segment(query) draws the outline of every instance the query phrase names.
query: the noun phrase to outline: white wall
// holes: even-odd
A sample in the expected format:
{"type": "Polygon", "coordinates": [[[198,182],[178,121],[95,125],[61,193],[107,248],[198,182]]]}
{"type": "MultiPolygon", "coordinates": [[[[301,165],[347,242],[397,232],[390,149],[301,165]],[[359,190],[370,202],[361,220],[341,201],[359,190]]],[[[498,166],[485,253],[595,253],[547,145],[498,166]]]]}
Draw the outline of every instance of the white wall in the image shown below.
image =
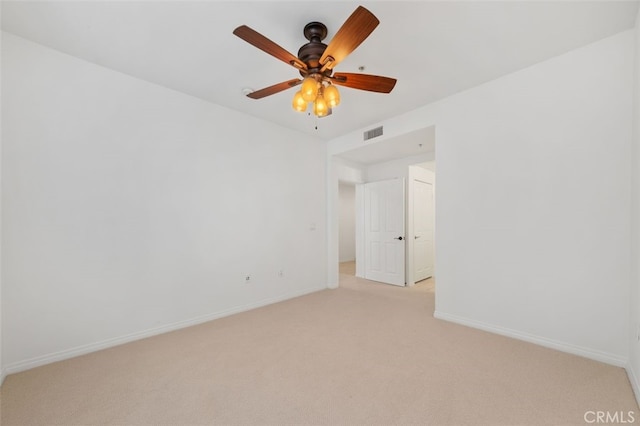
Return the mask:
{"type": "Polygon", "coordinates": [[[632,168],[632,207],[631,224],[632,228],[631,275],[631,287],[630,308],[631,312],[629,326],[629,361],[627,369],[637,400],[640,405],[640,280],[640,10],[636,18],[635,35],[634,99],[633,121],[632,168]]]}
{"type": "Polygon", "coordinates": [[[355,184],[364,182],[365,176],[364,177],[365,169],[363,165],[339,157],[335,157],[329,160],[333,165],[334,175],[336,179],[336,182],[350,183],[355,184]]]}
{"type": "Polygon", "coordinates": [[[370,165],[365,169],[365,175],[368,182],[372,182],[389,179],[398,178],[403,178],[406,180],[408,177],[408,166],[434,160],[435,154],[433,151],[416,156],[412,156],[383,162],[370,165]]]}
{"type": "Polygon", "coordinates": [[[339,261],[342,262],[355,261],[355,186],[352,184],[339,183],[339,261]]]}
{"type": "MultiPolygon", "coordinates": [[[[5,379],[5,372],[2,354],[3,350],[2,319],[3,315],[2,308],[2,264],[1,260],[2,246],[2,239],[1,235],[2,231],[2,227],[0,226],[0,387],[5,379]]],[[[1,159],[2,143],[2,135],[0,132],[0,224],[2,223],[2,194],[1,190],[2,184],[1,185],[2,177],[2,163],[1,159]]],[[[0,129],[2,129],[2,104],[0,101],[0,129]]],[[[2,78],[2,59],[0,55],[0,82],[2,78]]],[[[0,30],[0,46],[2,46],[2,33],[0,30]]],[[[0,86],[0,99],[2,99],[2,90],[0,86]]]]}
{"type": "Polygon", "coordinates": [[[2,184],[3,363],[11,372],[317,290],[326,288],[325,147],[317,139],[91,64],[5,33],[2,48],[3,133],[2,184]],[[252,275],[251,283],[245,283],[245,274],[252,275]]]}
{"type": "MultiPolygon", "coordinates": [[[[436,316],[620,365],[628,360],[630,237],[630,164],[633,45],[633,33],[629,30],[384,122],[385,136],[393,137],[435,124],[436,128],[436,162],[438,169],[438,189],[436,197],[437,273],[436,316]]],[[[360,130],[329,142],[328,155],[361,146],[360,130]]]]}
{"type": "Polygon", "coordinates": [[[435,172],[436,170],[435,160],[432,160],[417,164],[416,166],[424,168],[431,171],[435,172]]]}

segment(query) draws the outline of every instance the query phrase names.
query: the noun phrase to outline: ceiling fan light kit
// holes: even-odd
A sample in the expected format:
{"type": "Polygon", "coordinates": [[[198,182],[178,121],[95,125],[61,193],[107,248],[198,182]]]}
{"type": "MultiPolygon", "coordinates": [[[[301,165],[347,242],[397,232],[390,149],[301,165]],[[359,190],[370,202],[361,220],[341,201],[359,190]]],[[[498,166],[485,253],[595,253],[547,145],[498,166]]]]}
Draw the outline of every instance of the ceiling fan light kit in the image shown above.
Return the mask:
{"type": "Polygon", "coordinates": [[[328,115],[330,109],[338,105],[340,101],[340,95],[336,87],[328,82],[323,81],[321,74],[314,74],[308,76],[303,79],[300,90],[293,96],[293,107],[295,111],[304,112],[308,109],[309,105],[313,105],[313,111],[316,116],[321,117],[328,115]]]}
{"type": "Polygon", "coordinates": [[[336,33],[329,45],[322,43],[327,34],[327,26],[318,22],[312,22],[306,25],[303,32],[308,41],[299,49],[297,57],[254,30],[244,25],[237,28],[233,31],[235,35],[272,56],[296,68],[303,78],[286,81],[246,94],[253,99],[259,99],[299,85],[300,89],[293,97],[292,106],[295,111],[306,112],[311,105],[313,112],[318,118],[331,114],[333,108],[340,104],[340,94],[336,85],[362,90],[389,94],[397,82],[393,78],[357,73],[333,73],[333,69],[365,40],[379,24],[378,19],[364,7],[359,6],[336,33]]]}

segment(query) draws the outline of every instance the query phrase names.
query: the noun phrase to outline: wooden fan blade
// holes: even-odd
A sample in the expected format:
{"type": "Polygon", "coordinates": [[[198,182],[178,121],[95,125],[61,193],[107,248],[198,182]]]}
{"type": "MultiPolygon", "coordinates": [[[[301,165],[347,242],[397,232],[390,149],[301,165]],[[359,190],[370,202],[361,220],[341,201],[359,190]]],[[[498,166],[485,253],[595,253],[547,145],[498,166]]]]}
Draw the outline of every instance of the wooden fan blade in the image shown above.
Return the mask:
{"type": "Polygon", "coordinates": [[[295,56],[277,44],[256,31],[245,25],[237,27],[233,32],[235,35],[261,50],[282,61],[299,69],[307,70],[306,65],[295,56]]]}
{"type": "Polygon", "coordinates": [[[382,93],[390,93],[394,87],[397,80],[392,78],[374,75],[355,73],[337,73],[332,77],[330,77],[331,82],[337,85],[363,90],[382,93]]]}
{"type": "Polygon", "coordinates": [[[343,60],[363,42],[379,24],[379,20],[366,8],[359,6],[345,22],[335,35],[325,50],[320,60],[320,64],[327,69],[333,69],[337,64],[343,60]]]}
{"type": "Polygon", "coordinates": [[[288,81],[282,82],[247,94],[248,97],[254,99],[260,99],[296,86],[303,81],[300,79],[293,79],[288,81]]]}

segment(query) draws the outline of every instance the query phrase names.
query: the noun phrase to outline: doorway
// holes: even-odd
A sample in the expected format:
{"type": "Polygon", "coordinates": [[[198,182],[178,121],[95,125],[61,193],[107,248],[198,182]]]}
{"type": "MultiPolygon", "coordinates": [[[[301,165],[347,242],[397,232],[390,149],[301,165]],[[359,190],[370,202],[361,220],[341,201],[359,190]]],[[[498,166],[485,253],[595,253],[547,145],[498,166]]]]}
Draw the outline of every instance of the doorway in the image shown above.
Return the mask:
{"type": "MultiPolygon", "coordinates": [[[[401,135],[366,143],[345,151],[334,152],[330,153],[330,186],[336,189],[330,192],[330,210],[332,219],[331,232],[329,238],[329,288],[338,287],[339,272],[344,262],[354,262],[345,256],[345,226],[340,224],[342,206],[354,199],[345,200],[344,194],[352,188],[355,182],[356,215],[360,221],[364,223],[364,208],[361,213],[358,204],[364,206],[364,184],[383,180],[400,179],[405,182],[404,218],[406,227],[395,238],[403,236],[405,260],[402,270],[403,276],[401,285],[413,285],[415,275],[409,265],[409,250],[425,253],[428,243],[416,244],[407,240],[430,240],[418,231],[416,235],[410,227],[409,216],[409,166],[425,165],[433,167],[435,162],[435,126],[430,126],[401,135]],[[343,185],[349,181],[349,189],[343,185]]],[[[359,226],[356,220],[355,234],[356,246],[355,254],[356,262],[351,267],[357,277],[365,279],[364,226],[359,226]]],[[[427,263],[432,265],[428,274],[433,276],[436,264],[432,261],[425,261],[420,263],[424,270],[427,263]]],[[[411,265],[417,263],[413,255],[411,265]]],[[[433,222],[433,217],[424,221],[433,222]]]]}
{"type": "Polygon", "coordinates": [[[427,162],[417,165],[409,166],[408,175],[409,175],[407,192],[408,200],[407,207],[407,281],[408,285],[433,277],[435,273],[435,162],[427,162]]]}
{"type": "Polygon", "coordinates": [[[338,228],[339,244],[338,248],[339,270],[340,274],[346,274],[355,276],[356,266],[356,194],[355,183],[340,181],[338,187],[338,203],[339,218],[338,228]]]}

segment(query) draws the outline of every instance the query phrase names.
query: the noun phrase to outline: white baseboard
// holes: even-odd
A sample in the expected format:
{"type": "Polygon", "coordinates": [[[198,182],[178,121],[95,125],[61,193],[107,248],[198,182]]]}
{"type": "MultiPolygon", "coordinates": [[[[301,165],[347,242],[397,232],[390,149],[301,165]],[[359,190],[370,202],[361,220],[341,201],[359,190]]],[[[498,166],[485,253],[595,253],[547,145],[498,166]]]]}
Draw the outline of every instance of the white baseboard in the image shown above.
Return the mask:
{"type": "Polygon", "coordinates": [[[633,390],[638,405],[640,408],[640,383],[638,375],[634,371],[630,362],[626,367],[627,374],[633,390]]]}
{"type": "Polygon", "coordinates": [[[12,374],[55,362],[71,358],[138,340],[169,332],[207,322],[224,317],[258,308],[326,289],[326,286],[320,286],[297,291],[252,303],[178,322],[102,341],[80,346],[57,352],[44,355],[21,361],[15,362],[6,366],[2,371],[2,379],[7,375],[12,374]]]}
{"type": "Polygon", "coordinates": [[[557,341],[526,333],[469,319],[455,315],[434,311],[434,317],[436,318],[501,335],[536,344],[542,346],[591,359],[612,365],[625,368],[628,360],[624,358],[608,353],[578,346],[563,342],[557,341]]]}

